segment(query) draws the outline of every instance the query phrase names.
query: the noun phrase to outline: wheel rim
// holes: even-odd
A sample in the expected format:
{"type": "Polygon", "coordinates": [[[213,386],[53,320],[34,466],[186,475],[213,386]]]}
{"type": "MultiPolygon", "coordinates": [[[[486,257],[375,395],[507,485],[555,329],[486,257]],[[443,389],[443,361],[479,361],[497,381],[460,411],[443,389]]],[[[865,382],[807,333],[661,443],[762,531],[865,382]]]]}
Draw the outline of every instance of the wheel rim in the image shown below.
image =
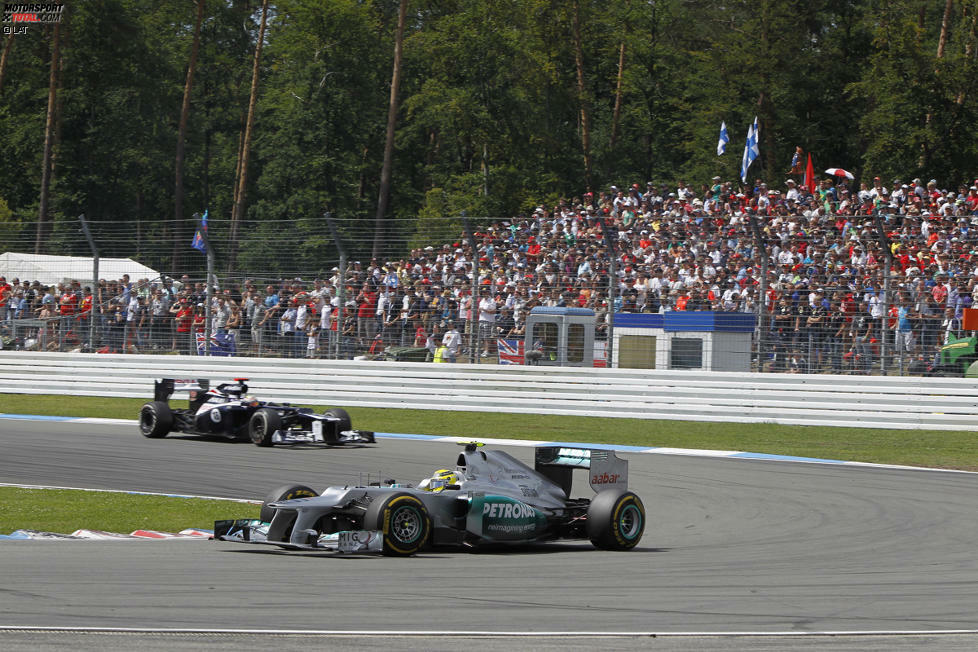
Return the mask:
{"type": "Polygon", "coordinates": [[[629,540],[636,538],[641,530],[642,526],[642,515],[639,509],[634,505],[628,505],[623,510],[619,519],[619,530],[622,536],[629,540]]]}
{"type": "Polygon", "coordinates": [[[151,432],[155,424],[155,413],[151,410],[145,410],[141,413],[140,424],[141,430],[144,432],[151,432]]]}
{"type": "Polygon", "coordinates": [[[422,532],[422,522],[420,514],[412,507],[404,507],[395,511],[391,517],[389,530],[395,539],[403,543],[412,543],[420,537],[422,532]]]}
{"type": "Polygon", "coordinates": [[[251,437],[253,441],[258,441],[262,440],[267,429],[266,424],[266,418],[264,414],[259,413],[256,418],[252,423],[251,437]]]}

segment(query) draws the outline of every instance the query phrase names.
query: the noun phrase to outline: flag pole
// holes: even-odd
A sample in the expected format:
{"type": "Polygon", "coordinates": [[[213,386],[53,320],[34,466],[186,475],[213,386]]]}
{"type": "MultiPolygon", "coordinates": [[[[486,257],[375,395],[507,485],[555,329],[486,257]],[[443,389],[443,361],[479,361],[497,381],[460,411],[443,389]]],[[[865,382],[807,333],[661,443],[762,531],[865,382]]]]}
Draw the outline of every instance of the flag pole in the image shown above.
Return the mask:
{"type": "MultiPolygon", "coordinates": [[[[209,357],[211,353],[211,306],[213,294],[212,284],[214,265],[214,253],[209,241],[206,223],[199,213],[195,213],[194,217],[198,224],[198,232],[204,245],[206,260],[205,297],[205,323],[204,330],[205,340],[204,355],[209,357]]],[[[198,350],[196,344],[196,334],[191,324],[192,338],[194,350],[198,350]]]]}

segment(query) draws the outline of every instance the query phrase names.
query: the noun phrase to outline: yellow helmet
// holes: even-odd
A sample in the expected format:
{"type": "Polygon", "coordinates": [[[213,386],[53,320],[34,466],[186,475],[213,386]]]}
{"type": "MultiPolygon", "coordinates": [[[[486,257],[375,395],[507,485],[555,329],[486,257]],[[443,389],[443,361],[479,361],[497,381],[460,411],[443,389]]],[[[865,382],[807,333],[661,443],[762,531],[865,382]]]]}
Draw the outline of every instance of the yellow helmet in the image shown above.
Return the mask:
{"type": "Polygon", "coordinates": [[[431,477],[424,480],[418,487],[424,490],[435,492],[439,492],[445,489],[449,485],[458,484],[459,480],[458,476],[454,471],[447,469],[438,469],[431,477]]]}
{"type": "Polygon", "coordinates": [[[458,483],[458,475],[454,471],[447,469],[439,469],[434,473],[433,478],[440,479],[447,485],[458,483]]]}

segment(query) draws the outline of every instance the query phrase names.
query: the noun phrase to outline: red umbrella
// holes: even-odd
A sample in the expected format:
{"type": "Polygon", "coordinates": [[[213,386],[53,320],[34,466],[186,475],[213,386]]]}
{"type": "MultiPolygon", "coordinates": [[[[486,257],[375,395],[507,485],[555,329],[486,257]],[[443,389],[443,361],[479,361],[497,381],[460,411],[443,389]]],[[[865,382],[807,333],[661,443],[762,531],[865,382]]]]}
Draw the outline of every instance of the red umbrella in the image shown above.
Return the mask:
{"type": "Polygon", "coordinates": [[[833,176],[844,177],[850,180],[854,180],[854,175],[846,170],[839,168],[830,168],[825,171],[825,173],[833,176]]]}

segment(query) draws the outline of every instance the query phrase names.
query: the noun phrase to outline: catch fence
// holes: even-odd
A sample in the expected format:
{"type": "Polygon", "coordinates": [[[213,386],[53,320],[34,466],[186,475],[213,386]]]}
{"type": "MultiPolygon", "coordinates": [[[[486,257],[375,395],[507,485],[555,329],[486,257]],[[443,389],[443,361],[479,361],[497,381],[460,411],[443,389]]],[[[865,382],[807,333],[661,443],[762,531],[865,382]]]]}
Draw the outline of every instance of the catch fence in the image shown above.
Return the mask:
{"type": "MultiPolygon", "coordinates": [[[[420,240],[399,224],[378,257],[368,256],[358,224],[337,221],[259,222],[235,244],[225,241],[226,222],[210,220],[211,264],[187,244],[176,248],[165,225],[141,226],[136,237],[93,221],[90,239],[68,236],[71,224],[61,222],[52,239],[57,251],[73,254],[73,267],[49,262],[29,269],[0,265],[7,287],[0,287],[0,342],[4,348],[19,350],[331,359],[376,358],[434,361],[509,362],[513,356],[500,356],[498,342],[519,342],[524,336],[526,317],[534,306],[591,308],[595,314],[596,343],[613,345],[613,314],[711,310],[754,314],[757,325],[751,340],[749,369],[757,372],[883,375],[961,375],[976,357],[974,331],[964,330],[963,314],[975,301],[978,229],[951,217],[923,220],[906,215],[823,216],[786,216],[698,221],[680,217],[647,221],[655,232],[585,219],[573,223],[574,235],[556,239],[558,220],[471,220],[481,225],[466,231],[464,219],[447,219],[429,229],[435,241],[420,240]],[[140,263],[139,272],[96,274],[94,253],[108,270],[108,256],[132,255],[140,263]],[[79,258],[94,268],[91,274],[78,273],[79,258]]],[[[26,232],[10,246],[26,251],[32,241],[26,232]]]]}

